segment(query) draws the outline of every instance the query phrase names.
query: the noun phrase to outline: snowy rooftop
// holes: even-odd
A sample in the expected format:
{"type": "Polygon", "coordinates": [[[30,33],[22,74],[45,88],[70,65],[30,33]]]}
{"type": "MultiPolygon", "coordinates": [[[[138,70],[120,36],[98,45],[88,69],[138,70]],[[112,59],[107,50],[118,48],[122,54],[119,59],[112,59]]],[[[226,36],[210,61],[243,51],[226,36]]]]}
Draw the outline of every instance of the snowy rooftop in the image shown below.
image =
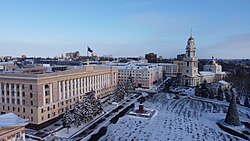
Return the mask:
{"type": "Polygon", "coordinates": [[[218,81],[218,82],[224,85],[228,85],[229,83],[223,80],[222,80],[218,81]]]}
{"type": "Polygon", "coordinates": [[[199,71],[200,75],[203,76],[214,76],[215,74],[213,72],[205,71],[199,71]]]}
{"type": "Polygon", "coordinates": [[[8,114],[0,115],[0,128],[10,127],[17,126],[24,126],[28,124],[27,120],[28,121],[29,120],[21,118],[12,113],[6,113],[8,114]]]}

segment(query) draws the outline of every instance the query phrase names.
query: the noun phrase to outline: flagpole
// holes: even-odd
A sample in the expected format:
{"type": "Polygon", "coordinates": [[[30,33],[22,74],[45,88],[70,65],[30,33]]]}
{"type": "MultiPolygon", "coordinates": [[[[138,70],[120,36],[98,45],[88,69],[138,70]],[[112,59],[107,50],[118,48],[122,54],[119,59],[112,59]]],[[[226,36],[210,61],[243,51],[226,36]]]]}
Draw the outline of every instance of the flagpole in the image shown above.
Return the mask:
{"type": "Polygon", "coordinates": [[[89,56],[88,53],[88,45],[86,49],[87,53],[87,58],[89,56]]]}

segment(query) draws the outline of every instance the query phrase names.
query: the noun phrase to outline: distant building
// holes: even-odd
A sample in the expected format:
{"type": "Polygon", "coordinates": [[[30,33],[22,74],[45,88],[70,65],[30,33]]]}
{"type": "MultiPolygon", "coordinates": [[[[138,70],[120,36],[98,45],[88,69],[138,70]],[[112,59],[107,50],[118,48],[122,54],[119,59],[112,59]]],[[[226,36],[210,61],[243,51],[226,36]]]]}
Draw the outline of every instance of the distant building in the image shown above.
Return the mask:
{"type": "Polygon", "coordinates": [[[149,54],[145,54],[145,59],[149,60],[148,61],[148,63],[157,63],[157,54],[151,53],[147,53],[149,54]]]}
{"type": "Polygon", "coordinates": [[[174,65],[175,63],[178,67],[177,66],[178,69],[177,71],[179,76],[180,75],[183,73],[183,61],[178,61],[174,60],[173,63],[174,65]]]}
{"type": "Polygon", "coordinates": [[[77,52],[72,52],[66,53],[66,59],[75,59],[79,57],[80,55],[79,51],[75,51],[77,52]]]}
{"type": "Polygon", "coordinates": [[[19,117],[12,113],[7,113],[9,114],[0,115],[0,140],[3,141],[25,141],[25,126],[28,124],[27,119],[23,119],[19,117]]]}
{"type": "Polygon", "coordinates": [[[128,62],[130,63],[114,63],[108,64],[112,66],[118,67],[118,83],[123,84],[127,83],[129,78],[133,77],[132,78],[133,83],[135,83],[135,87],[140,88],[152,88],[154,84],[163,78],[162,69],[162,67],[157,64],[139,63],[134,63],[128,62]]]}
{"type": "Polygon", "coordinates": [[[177,77],[179,73],[178,70],[178,65],[177,64],[165,63],[159,63],[158,65],[162,67],[164,75],[167,77],[177,77]]]}
{"type": "Polygon", "coordinates": [[[103,97],[114,93],[114,91],[118,82],[118,68],[112,67],[87,66],[83,67],[73,68],[62,71],[52,72],[54,71],[48,71],[48,68],[40,67],[42,68],[28,68],[21,71],[14,71],[4,72],[0,73],[0,109],[1,114],[12,112],[21,117],[29,120],[33,128],[39,128],[44,127],[44,125],[50,124],[56,118],[63,114],[67,106],[72,111],[74,106],[75,101],[83,99],[83,96],[94,90],[96,97],[103,97]]]}
{"type": "Polygon", "coordinates": [[[222,66],[217,63],[214,58],[213,56],[212,58],[205,66],[204,64],[203,70],[205,71],[214,73],[214,81],[216,81],[224,79],[226,74],[225,72],[222,72],[222,66]]]}
{"type": "Polygon", "coordinates": [[[186,56],[186,54],[178,54],[177,57],[178,62],[179,61],[183,61],[183,60],[186,56]]]}

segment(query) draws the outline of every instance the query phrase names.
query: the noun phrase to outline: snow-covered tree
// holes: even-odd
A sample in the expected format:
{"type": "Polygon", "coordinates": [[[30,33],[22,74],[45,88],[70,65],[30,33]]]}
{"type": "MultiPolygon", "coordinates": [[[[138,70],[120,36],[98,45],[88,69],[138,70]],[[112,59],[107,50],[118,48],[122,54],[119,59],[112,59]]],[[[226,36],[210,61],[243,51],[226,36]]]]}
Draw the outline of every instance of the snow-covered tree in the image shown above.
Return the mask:
{"type": "Polygon", "coordinates": [[[244,106],[246,107],[250,107],[249,98],[247,96],[244,101],[244,106]]]}
{"type": "Polygon", "coordinates": [[[124,99],[125,93],[126,93],[125,90],[125,86],[121,84],[118,84],[115,92],[115,99],[116,101],[120,101],[120,100],[124,99]]]}
{"type": "Polygon", "coordinates": [[[230,102],[231,100],[231,94],[230,94],[228,89],[226,88],[224,91],[225,97],[227,102],[230,102]]]}
{"type": "Polygon", "coordinates": [[[135,84],[131,75],[130,75],[128,79],[126,84],[125,85],[125,91],[127,94],[131,94],[135,89],[135,84]]]}
{"type": "Polygon", "coordinates": [[[236,99],[236,103],[239,104],[240,104],[240,97],[237,96],[236,99]]]}
{"type": "Polygon", "coordinates": [[[69,129],[71,126],[70,125],[72,121],[71,116],[70,118],[70,113],[67,107],[66,110],[64,114],[62,119],[63,127],[66,128],[67,128],[67,135],[69,133],[69,129]]]}
{"type": "Polygon", "coordinates": [[[195,96],[200,96],[200,88],[198,84],[195,88],[195,96]]]}
{"type": "Polygon", "coordinates": [[[76,101],[74,105],[74,123],[77,127],[77,129],[79,125],[80,126],[82,121],[81,120],[81,112],[80,105],[79,101],[76,101]]]}
{"type": "Polygon", "coordinates": [[[209,97],[210,99],[214,99],[215,98],[215,94],[214,91],[210,90],[209,93],[209,97]]]}
{"type": "Polygon", "coordinates": [[[97,114],[101,114],[103,112],[103,108],[101,103],[100,98],[97,98],[96,100],[97,114]]]}
{"type": "Polygon", "coordinates": [[[227,113],[225,120],[224,119],[225,123],[226,123],[230,125],[238,126],[241,125],[238,112],[236,101],[235,95],[233,93],[227,113]]]}
{"type": "Polygon", "coordinates": [[[206,83],[202,84],[201,83],[201,88],[200,92],[202,97],[207,98],[209,97],[208,90],[206,86],[206,83]]]}
{"type": "Polygon", "coordinates": [[[80,110],[81,120],[86,123],[88,120],[88,113],[89,115],[87,102],[88,100],[86,99],[88,99],[86,95],[85,97],[84,95],[83,100],[80,104],[80,110]]]}

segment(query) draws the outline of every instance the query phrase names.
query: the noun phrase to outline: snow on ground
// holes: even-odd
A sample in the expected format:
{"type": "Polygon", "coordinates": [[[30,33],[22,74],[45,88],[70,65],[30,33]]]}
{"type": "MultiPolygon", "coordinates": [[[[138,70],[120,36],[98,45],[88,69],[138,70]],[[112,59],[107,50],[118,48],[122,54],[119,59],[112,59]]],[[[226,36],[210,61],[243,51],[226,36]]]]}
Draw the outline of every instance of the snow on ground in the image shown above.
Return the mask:
{"type": "MultiPolygon", "coordinates": [[[[135,118],[131,116],[127,115],[119,119],[117,123],[109,125],[107,132],[100,140],[107,141],[129,141],[133,140],[154,141],[177,141],[181,140],[185,141],[189,140],[198,141],[204,140],[205,141],[219,140],[217,141],[226,140],[242,140],[223,131],[216,125],[216,122],[224,118],[227,111],[227,106],[213,103],[212,102],[193,99],[183,97],[177,100],[173,99],[174,95],[161,93],[162,94],[157,94],[148,101],[144,103],[146,108],[155,109],[158,111],[154,118],[150,119],[140,118],[135,118]]],[[[241,118],[250,122],[250,120],[244,113],[246,112],[240,112],[241,118]]]]}

